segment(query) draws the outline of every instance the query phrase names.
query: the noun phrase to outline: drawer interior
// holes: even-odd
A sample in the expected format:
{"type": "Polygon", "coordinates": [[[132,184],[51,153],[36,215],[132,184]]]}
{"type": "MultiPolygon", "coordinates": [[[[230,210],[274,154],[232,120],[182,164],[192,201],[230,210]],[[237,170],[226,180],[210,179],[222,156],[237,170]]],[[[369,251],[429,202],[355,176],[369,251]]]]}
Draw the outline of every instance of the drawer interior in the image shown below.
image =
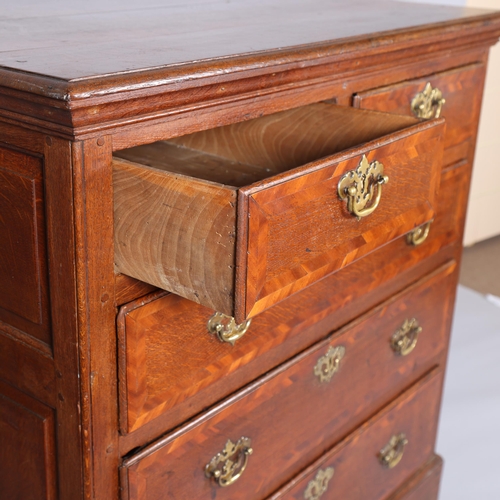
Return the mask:
{"type": "Polygon", "coordinates": [[[433,218],[442,158],[443,119],[424,122],[411,117],[321,103],[309,105],[118,152],[113,161],[114,185],[115,262],[117,271],[172,292],[243,322],[320,279],[433,218]],[[340,182],[349,173],[358,193],[351,201],[368,204],[369,212],[356,217],[339,194],[340,182]],[[382,197],[382,184],[390,179],[382,197]],[[375,172],[386,167],[386,174],[375,172]]]}
{"type": "Polygon", "coordinates": [[[203,131],[165,141],[161,141],[116,152],[117,157],[161,170],[235,187],[242,187],[359,145],[418,123],[417,119],[411,117],[344,107],[326,103],[317,103],[242,122],[203,131]]]}

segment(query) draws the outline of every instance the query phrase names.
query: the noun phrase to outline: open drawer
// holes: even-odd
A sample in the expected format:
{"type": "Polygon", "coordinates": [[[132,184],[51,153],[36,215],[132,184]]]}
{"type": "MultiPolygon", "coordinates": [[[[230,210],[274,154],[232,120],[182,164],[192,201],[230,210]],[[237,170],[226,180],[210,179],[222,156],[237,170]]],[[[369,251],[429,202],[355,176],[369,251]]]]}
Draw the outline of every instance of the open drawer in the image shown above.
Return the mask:
{"type": "Polygon", "coordinates": [[[415,118],[319,103],[169,140],[117,152],[113,161],[115,198],[115,257],[118,271],[177,294],[230,316],[241,322],[263,311],[294,293],[433,218],[442,158],[443,119],[421,122],[415,118]]]}

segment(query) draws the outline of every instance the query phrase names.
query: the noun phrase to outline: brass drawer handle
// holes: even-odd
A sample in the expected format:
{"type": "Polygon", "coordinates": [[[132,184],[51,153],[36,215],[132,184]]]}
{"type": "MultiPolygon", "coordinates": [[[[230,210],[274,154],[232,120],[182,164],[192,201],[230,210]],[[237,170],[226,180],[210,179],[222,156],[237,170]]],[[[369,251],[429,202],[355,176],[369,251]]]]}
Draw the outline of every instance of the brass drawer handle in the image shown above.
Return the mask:
{"type": "Polygon", "coordinates": [[[395,467],[402,459],[405,447],[408,443],[405,433],[400,433],[392,436],[388,444],[380,451],[379,456],[379,461],[383,467],[391,469],[395,467]]]}
{"type": "Polygon", "coordinates": [[[422,92],[417,93],[411,102],[411,109],[414,115],[418,118],[426,119],[437,118],[439,117],[443,106],[446,102],[440,89],[431,87],[430,81],[426,85],[422,92]]]}
{"type": "Polygon", "coordinates": [[[212,315],[208,321],[207,326],[208,332],[216,336],[222,342],[226,342],[232,345],[246,333],[251,323],[250,319],[245,321],[241,324],[237,325],[233,317],[217,312],[212,315]]]}
{"type": "Polygon", "coordinates": [[[429,234],[431,223],[434,221],[430,221],[420,226],[419,226],[409,233],[407,235],[407,243],[413,246],[417,246],[423,243],[427,238],[429,234]]]}
{"type": "Polygon", "coordinates": [[[332,378],[340,369],[340,363],[345,354],[345,347],[341,346],[330,347],[325,355],[319,358],[314,368],[314,373],[322,383],[328,383],[332,378]]]}
{"type": "Polygon", "coordinates": [[[329,467],[325,469],[320,469],[317,473],[314,479],[309,482],[304,493],[304,500],[319,500],[323,494],[327,491],[329,482],[334,474],[334,467],[329,467]]]}
{"type": "Polygon", "coordinates": [[[358,218],[365,217],[371,214],[378,206],[380,202],[382,194],[382,185],[388,183],[389,179],[384,173],[384,168],[382,163],[375,161],[369,163],[364,154],[359,165],[359,166],[343,175],[338,184],[338,194],[341,200],[347,200],[347,208],[350,213],[358,218]]]}
{"type": "Polygon", "coordinates": [[[232,484],[240,478],[247,466],[248,458],[253,452],[250,438],[242,437],[235,443],[228,439],[223,451],[215,455],[205,467],[205,474],[207,478],[214,478],[220,487],[226,487],[232,484]]]}
{"type": "Polygon", "coordinates": [[[398,355],[405,356],[409,354],[416,347],[418,336],[422,330],[418,322],[415,318],[410,319],[406,319],[401,327],[392,335],[390,343],[391,347],[398,355]]]}

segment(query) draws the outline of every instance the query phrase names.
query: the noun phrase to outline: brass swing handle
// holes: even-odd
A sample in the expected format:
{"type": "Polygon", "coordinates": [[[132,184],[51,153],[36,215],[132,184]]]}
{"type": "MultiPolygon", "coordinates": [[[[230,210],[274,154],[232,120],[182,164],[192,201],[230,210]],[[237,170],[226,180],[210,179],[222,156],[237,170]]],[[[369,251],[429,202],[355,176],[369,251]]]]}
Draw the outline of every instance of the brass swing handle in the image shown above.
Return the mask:
{"type": "Polygon", "coordinates": [[[409,245],[416,246],[420,245],[426,240],[428,236],[430,231],[430,227],[433,220],[423,224],[424,225],[419,226],[407,234],[407,242],[409,245]]]}
{"type": "Polygon", "coordinates": [[[219,486],[224,487],[229,486],[239,479],[247,467],[248,462],[248,458],[253,452],[250,438],[242,437],[235,443],[228,439],[223,450],[215,455],[205,467],[205,476],[208,478],[213,478],[219,486]]]}
{"type": "Polygon", "coordinates": [[[406,319],[401,327],[392,335],[390,343],[392,348],[396,354],[403,356],[407,355],[413,351],[417,344],[418,337],[422,330],[418,322],[415,318],[410,319],[406,319]]]}
{"type": "Polygon", "coordinates": [[[403,456],[405,447],[408,443],[408,440],[403,432],[392,436],[389,442],[380,452],[378,457],[381,465],[385,468],[391,469],[398,465],[401,460],[403,456]]]}
{"type": "Polygon", "coordinates": [[[358,218],[365,217],[373,213],[378,206],[380,202],[382,194],[382,185],[389,183],[389,178],[384,175],[384,165],[376,160],[370,163],[364,154],[357,168],[344,174],[340,180],[338,186],[338,194],[341,200],[347,200],[347,209],[350,213],[358,218]]]}
{"type": "Polygon", "coordinates": [[[208,321],[207,326],[208,332],[216,336],[222,342],[226,342],[232,345],[246,333],[251,323],[251,319],[247,320],[240,324],[237,325],[233,317],[225,315],[219,312],[214,313],[208,321]]]}
{"type": "Polygon", "coordinates": [[[422,92],[417,93],[411,102],[411,109],[413,114],[418,118],[426,119],[439,118],[442,108],[446,101],[443,97],[441,90],[437,88],[433,88],[429,81],[422,92]]]}

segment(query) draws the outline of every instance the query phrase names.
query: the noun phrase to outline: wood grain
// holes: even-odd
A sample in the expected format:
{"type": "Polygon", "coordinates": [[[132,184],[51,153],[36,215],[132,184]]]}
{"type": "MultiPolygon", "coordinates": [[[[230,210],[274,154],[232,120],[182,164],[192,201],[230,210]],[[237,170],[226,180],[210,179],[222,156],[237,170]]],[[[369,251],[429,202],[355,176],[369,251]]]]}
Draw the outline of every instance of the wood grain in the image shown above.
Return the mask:
{"type": "Polygon", "coordinates": [[[148,423],[122,439],[121,446],[125,453],[162,433],[267,371],[349,321],[443,264],[447,258],[458,258],[459,252],[456,242],[460,241],[463,228],[470,170],[470,165],[461,163],[441,174],[441,187],[437,205],[437,213],[426,242],[418,247],[408,246],[405,237],[400,238],[287,299],[254,318],[249,332],[233,347],[218,342],[206,333],[206,323],[213,311],[173,295],[163,297],[153,294],[144,307],[145,299],[141,299],[123,308],[118,321],[121,344],[120,356],[121,422],[123,432],[127,429],[127,391],[126,386],[127,352],[131,352],[131,347],[126,345],[129,334],[139,342],[168,347],[165,360],[179,349],[187,351],[182,363],[154,366],[151,376],[146,364],[134,363],[138,371],[131,374],[133,380],[141,381],[136,389],[138,400],[151,405],[151,412],[140,417],[148,423]],[[195,369],[200,377],[193,387],[185,387],[167,403],[167,387],[171,380],[162,383],[162,372],[172,370],[186,369],[189,374],[195,369]],[[214,370],[206,371],[199,363],[189,364],[189,358],[198,359],[204,352],[208,353],[214,370]],[[153,401],[147,392],[149,383],[157,384],[160,396],[153,401]],[[199,346],[194,353],[190,348],[191,344],[199,346]],[[168,411],[162,412],[163,405],[167,405],[168,411]],[[259,336],[251,332],[263,332],[259,336]],[[165,337],[164,331],[171,332],[165,337]]]}
{"type": "Polygon", "coordinates": [[[10,386],[0,380],[0,440],[2,444],[0,448],[0,473],[1,497],[6,500],[57,500],[56,473],[55,438],[56,431],[54,411],[50,408],[10,386]]]}
{"type": "MultiPolygon", "coordinates": [[[[55,478],[46,495],[63,499],[115,500],[120,495],[117,471],[121,461],[176,427],[309,347],[452,259],[459,263],[461,237],[488,46],[495,44],[500,34],[500,14],[364,0],[349,2],[262,0],[251,6],[218,0],[189,1],[177,6],[120,2],[63,3],[53,0],[38,4],[22,0],[5,7],[0,24],[6,34],[0,41],[0,148],[15,156],[15,176],[8,172],[7,188],[0,197],[1,212],[18,219],[0,245],[22,234],[24,252],[16,252],[14,270],[33,274],[33,250],[25,261],[27,247],[38,248],[40,286],[33,280],[15,303],[3,283],[11,277],[0,274],[0,299],[10,301],[9,307],[24,308],[28,319],[4,308],[0,330],[0,373],[2,398],[8,410],[0,419],[0,429],[7,429],[8,466],[4,470],[23,499],[43,492],[45,478],[55,478]],[[177,330],[170,340],[161,337],[160,321],[175,319],[196,346],[210,310],[178,298],[178,312],[162,305],[169,296],[140,281],[114,274],[111,152],[249,120],[323,101],[350,106],[355,95],[456,71],[450,79],[449,117],[457,116],[445,139],[449,141],[435,219],[427,242],[413,249],[400,237],[256,316],[252,326],[260,335],[249,335],[232,349],[218,344],[212,351],[189,352],[176,373],[184,384],[173,407],[119,438],[117,371],[117,348],[123,353],[127,343],[122,329],[119,347],[115,328],[116,306],[142,297],[121,312],[155,317],[136,320],[136,333],[143,332],[143,343],[152,339],[185,352],[177,330]],[[197,372],[192,388],[184,377],[190,358],[200,360],[209,352],[216,372],[197,372]],[[25,458],[36,471],[27,479],[21,465],[25,458]],[[20,174],[23,162],[37,167],[20,174]],[[42,310],[42,326],[31,322],[42,310]],[[13,419],[24,432],[11,432],[13,419]],[[34,299],[41,287],[42,301],[34,299]],[[151,326],[150,336],[142,327],[151,326]]],[[[216,165],[188,149],[176,147],[180,174],[197,174],[216,165]]],[[[215,181],[248,187],[248,166],[224,159],[228,168],[215,181]]],[[[158,356],[147,380],[160,405],[164,402],[163,366],[158,356]]],[[[247,245],[238,246],[235,253],[240,263],[246,259],[247,245]]],[[[240,212],[238,239],[248,237],[240,212]]]]}
{"type": "MultiPolygon", "coordinates": [[[[444,149],[463,144],[474,135],[480,111],[480,103],[473,97],[484,84],[486,66],[482,64],[474,64],[427,77],[361,93],[355,96],[353,102],[356,107],[394,113],[400,115],[406,115],[413,116],[410,104],[415,95],[423,90],[427,82],[431,83],[432,87],[441,89],[445,101],[441,115],[447,121],[447,130],[444,141],[444,149]]],[[[468,157],[467,153],[460,158],[453,158],[454,162],[468,157]]],[[[446,152],[444,158],[444,165],[449,164],[446,152]]]]}
{"type": "MultiPolygon", "coordinates": [[[[390,116],[378,113],[358,113],[349,108],[320,103],[301,107],[251,120],[211,129],[173,139],[169,142],[197,151],[201,151],[230,160],[255,166],[255,173],[247,184],[251,184],[314,161],[390,134],[417,123],[417,121],[400,116],[390,116]]],[[[212,181],[211,171],[201,166],[203,178],[212,181]]]]}
{"type": "MultiPolygon", "coordinates": [[[[187,300],[171,294],[124,310],[119,321],[121,344],[120,357],[120,406],[122,429],[125,433],[134,431],[162,414],[175,426],[182,420],[173,420],[178,412],[177,406],[188,407],[191,415],[204,408],[200,404],[200,394],[205,406],[216,402],[222,387],[227,391],[238,386],[230,381],[245,364],[254,364],[252,377],[260,376],[266,368],[258,358],[281,343],[290,327],[284,323],[273,322],[273,316],[255,322],[246,336],[239,340],[235,348],[221,343],[207,332],[206,323],[212,312],[200,306],[195,310],[187,300]]],[[[446,344],[447,325],[454,293],[456,264],[452,263],[420,281],[405,292],[385,303],[351,325],[345,327],[331,339],[315,348],[315,352],[326,352],[330,344],[343,344],[347,349],[343,373],[337,383],[339,388],[343,386],[343,379],[351,388],[350,392],[363,394],[364,402],[367,407],[372,398],[362,384],[371,377],[363,369],[368,366],[379,374],[369,390],[382,398],[382,385],[392,391],[423,373],[441,354],[446,344]],[[367,332],[379,331],[392,332],[397,330],[405,320],[405,315],[416,317],[427,334],[422,333],[419,350],[407,358],[394,356],[387,343],[367,332]]],[[[345,412],[356,398],[351,394],[350,399],[345,395],[335,397],[345,412]]],[[[290,326],[296,324],[302,319],[297,313],[286,318],[290,326]]],[[[307,335],[307,330],[302,327],[299,335],[307,335]]],[[[332,420],[337,419],[335,411],[330,413],[332,420]]],[[[185,408],[182,417],[186,417],[185,408]]]]}
{"type": "Polygon", "coordinates": [[[427,124],[392,135],[396,131],[417,123],[410,118],[401,118],[394,115],[362,112],[327,104],[317,104],[175,139],[172,143],[197,151],[208,152],[211,163],[214,156],[225,158],[219,169],[197,161],[189,166],[196,171],[196,178],[185,176],[186,170],[178,160],[177,150],[164,143],[154,145],[151,154],[148,146],[135,148],[131,156],[123,152],[125,158],[146,158],[149,168],[121,160],[114,160],[116,260],[119,271],[235,317],[237,322],[256,315],[279,301],[433,217],[433,206],[440,162],[440,127],[428,129],[427,124]],[[363,153],[383,162],[393,178],[385,195],[395,203],[386,202],[368,221],[358,222],[346,212],[335,191],[340,178],[347,170],[356,169],[363,153]],[[237,209],[235,205],[236,192],[231,188],[213,184],[228,168],[226,160],[241,162],[246,158],[251,185],[243,189],[237,209]],[[240,212],[243,236],[237,236],[240,245],[248,246],[248,254],[243,262],[237,262],[237,296],[233,293],[235,246],[234,240],[236,209],[240,212]],[[398,175],[399,164],[406,165],[405,174],[398,175]],[[166,172],[171,162],[175,173],[166,172]],[[269,177],[262,180],[263,168],[269,177]],[[325,209],[332,219],[323,217],[325,209]],[[362,148],[352,148],[368,141],[362,148]],[[251,165],[257,166],[252,174],[251,165]]]}
{"type": "Polygon", "coordinates": [[[432,372],[360,428],[344,441],[336,446],[301,475],[271,497],[273,500],[278,498],[302,500],[309,481],[313,479],[320,468],[334,467],[335,473],[328,486],[327,498],[343,497],[355,500],[364,500],[368,498],[375,500],[383,499],[404,481],[412,476],[431,456],[434,447],[439,409],[438,398],[441,390],[442,372],[437,370],[432,372]],[[408,440],[401,462],[392,469],[383,469],[378,460],[378,453],[385,446],[392,436],[401,432],[405,434],[408,440]]]}
{"type": "Polygon", "coordinates": [[[111,138],[103,137],[97,140],[72,143],[73,182],[75,187],[75,223],[78,324],[78,335],[81,401],[82,456],[83,460],[84,498],[93,499],[108,498],[113,499],[118,497],[118,463],[117,430],[118,426],[116,357],[116,337],[105,333],[114,331],[115,326],[113,248],[113,228],[111,146],[111,138]],[[99,190],[102,196],[89,196],[99,190]]]}
{"type": "Polygon", "coordinates": [[[130,498],[157,498],[159,485],[163,483],[164,493],[174,497],[195,498],[212,495],[216,498],[244,498],[250,487],[257,498],[262,498],[304,467],[369,416],[382,404],[388,401],[437,362],[444,346],[446,334],[443,329],[450,312],[448,306],[437,301],[455,282],[452,266],[421,288],[420,295],[382,305],[377,311],[303,353],[254,384],[162,441],[130,460],[131,466],[140,481],[132,486],[130,498]],[[203,475],[204,455],[209,455],[228,439],[238,439],[241,435],[251,437],[258,458],[249,475],[240,478],[238,488],[223,490],[207,483],[203,475]],[[417,349],[406,358],[396,356],[389,346],[391,336],[410,312],[429,324],[422,333],[422,350],[417,349]],[[330,347],[343,345],[347,349],[340,370],[329,384],[321,383],[313,371],[318,360],[330,347]],[[192,477],[193,484],[186,486],[184,480],[186,476],[192,477]],[[166,473],[169,478],[167,484],[161,479],[166,473]],[[146,480],[148,490],[142,491],[146,480]],[[134,488],[143,485],[134,494],[134,488]]]}
{"type": "Polygon", "coordinates": [[[44,192],[43,163],[41,159],[6,147],[0,147],[0,284],[0,320],[15,327],[38,340],[50,346],[51,342],[48,290],[45,207],[44,192]]]}
{"type": "MultiPolygon", "coordinates": [[[[336,391],[329,393],[338,380],[332,380],[330,387],[322,387],[313,378],[314,362],[307,365],[307,371],[297,369],[308,358],[302,357],[296,360],[297,372],[294,365],[287,364],[274,376],[266,377],[264,385],[255,384],[246,390],[243,398],[236,396],[226,408],[213,411],[142,451],[123,465],[122,477],[128,484],[128,494],[123,498],[152,500],[184,496],[194,498],[235,499],[265,498],[333,445],[350,430],[345,428],[343,433],[330,433],[336,419],[328,419],[327,414],[336,408],[340,415],[343,410],[342,403],[337,404],[336,391]],[[223,449],[227,439],[236,440],[243,436],[250,438],[254,452],[250,457],[245,472],[232,487],[222,488],[204,475],[204,465],[218,452],[223,449]],[[326,415],[329,432],[325,432],[322,421],[326,415]],[[304,383],[303,389],[296,393],[293,386],[304,383]],[[271,397],[270,388],[277,391],[271,397]]],[[[396,400],[378,416],[365,424],[323,460],[324,464],[333,464],[337,471],[335,491],[344,497],[366,499],[368,490],[376,500],[381,498],[414,473],[430,456],[434,446],[442,378],[442,372],[433,372],[396,400]],[[377,454],[387,443],[392,435],[404,431],[413,446],[408,446],[400,466],[388,472],[378,464],[377,454]],[[356,471],[361,469],[363,473],[360,478],[356,471]]],[[[304,477],[288,494],[288,498],[302,498],[307,481],[304,477]]]]}
{"type": "Polygon", "coordinates": [[[438,495],[443,463],[442,459],[435,454],[424,466],[391,496],[386,500],[438,500],[438,495]]]}
{"type": "Polygon", "coordinates": [[[436,195],[439,184],[439,172],[441,165],[441,124],[428,129],[416,128],[387,136],[376,142],[369,142],[340,157],[332,157],[322,163],[318,162],[288,178],[271,179],[268,185],[262,184],[244,191],[239,209],[245,210],[248,202],[248,246],[246,262],[236,262],[241,274],[237,278],[236,292],[246,297],[245,315],[236,309],[236,316],[252,317],[290,295],[350,263],[434,217],[436,195]],[[336,192],[338,183],[343,174],[358,167],[363,153],[371,161],[377,160],[384,164],[384,172],[391,180],[383,187],[382,202],[373,214],[360,220],[348,213],[344,202],[340,201],[336,192]],[[245,288],[241,281],[246,266],[245,288]]]}
{"type": "Polygon", "coordinates": [[[236,193],[234,189],[138,165],[121,160],[113,160],[113,167],[115,230],[115,263],[119,271],[227,314],[232,315],[233,307],[235,236],[236,193]]]}
{"type": "MultiPolygon", "coordinates": [[[[55,378],[53,393],[54,404],[57,420],[57,436],[58,498],[64,499],[80,498],[84,489],[83,482],[84,457],[80,407],[82,399],[80,380],[80,364],[78,334],[78,318],[75,254],[75,246],[72,147],[70,142],[53,137],[45,137],[43,153],[47,167],[45,171],[46,186],[45,191],[49,263],[53,263],[50,269],[50,295],[54,361],[50,375],[55,378]]],[[[23,366],[23,372],[28,369],[27,364],[23,366]]]]}
{"type": "Polygon", "coordinates": [[[119,273],[115,277],[115,305],[118,307],[150,293],[156,290],[154,286],[119,273]]]}
{"type": "Polygon", "coordinates": [[[4,22],[10,22],[26,35],[6,37],[0,47],[4,54],[0,60],[2,66],[53,77],[55,87],[44,92],[56,94],[58,80],[91,79],[101,75],[134,71],[144,68],[174,65],[182,63],[193,73],[199,64],[209,60],[214,64],[214,59],[253,53],[269,52],[273,55],[288,55],[292,47],[328,45],[333,33],[338,40],[349,38],[357,42],[368,35],[378,35],[379,41],[370,45],[388,44],[385,38],[394,37],[404,26],[407,37],[418,40],[423,25],[435,29],[443,37],[455,22],[470,23],[496,19],[491,11],[437,7],[432,9],[416,4],[404,5],[386,2],[376,5],[364,0],[348,5],[337,4],[333,6],[325,0],[317,0],[307,4],[297,2],[286,4],[281,1],[261,2],[251,7],[243,4],[227,5],[217,1],[187,2],[181,6],[152,6],[136,10],[135,16],[129,16],[125,5],[109,7],[94,6],[103,25],[96,27],[95,16],[86,13],[84,9],[70,9],[66,12],[64,24],[57,21],[62,12],[55,2],[48,2],[39,25],[30,17],[11,11],[4,22]],[[281,30],[271,30],[272,20],[278,11],[280,15],[281,30]],[[146,50],[153,39],[157,50],[146,50]],[[302,20],[301,29],[297,29],[297,19],[302,20]],[[89,45],[89,32],[93,36],[89,45]]]}

